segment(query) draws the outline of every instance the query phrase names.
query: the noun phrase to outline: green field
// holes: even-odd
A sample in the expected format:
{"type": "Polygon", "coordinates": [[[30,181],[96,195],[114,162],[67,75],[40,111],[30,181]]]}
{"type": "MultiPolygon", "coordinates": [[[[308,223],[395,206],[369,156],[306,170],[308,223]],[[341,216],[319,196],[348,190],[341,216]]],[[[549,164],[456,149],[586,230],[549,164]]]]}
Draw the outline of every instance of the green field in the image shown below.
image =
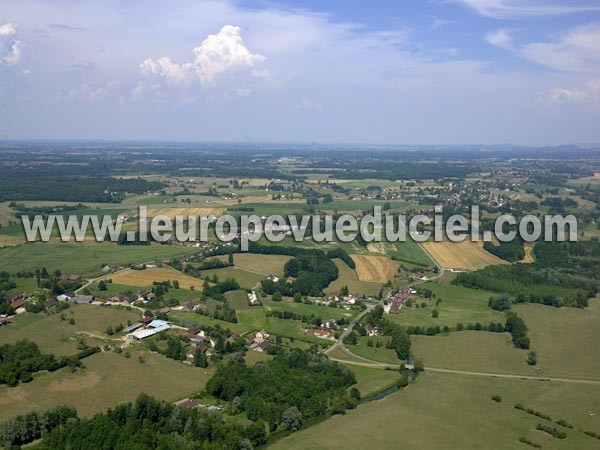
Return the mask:
{"type": "Polygon", "coordinates": [[[0,271],[8,271],[12,273],[19,271],[33,271],[37,268],[46,267],[50,273],[59,268],[63,273],[76,274],[87,276],[102,274],[101,266],[105,263],[137,264],[163,258],[180,256],[196,252],[195,248],[176,245],[156,245],[122,246],[111,243],[95,243],[87,242],[78,244],[50,242],[46,243],[38,242],[0,249],[0,271]]]}
{"type": "Polygon", "coordinates": [[[266,275],[252,271],[235,267],[227,267],[218,269],[205,270],[200,273],[203,278],[217,276],[219,281],[223,281],[227,279],[232,278],[236,280],[242,288],[249,289],[254,289],[259,284],[261,280],[265,279],[266,275]]]}
{"type": "Polygon", "coordinates": [[[531,342],[531,348],[538,353],[538,365],[541,369],[541,373],[548,376],[593,379],[600,380],[600,348],[598,344],[600,340],[600,299],[590,299],[590,307],[585,309],[567,308],[562,309],[539,305],[517,305],[513,308],[525,322],[528,328],[531,342]]]}
{"type": "Polygon", "coordinates": [[[395,350],[386,348],[386,343],[392,338],[381,336],[376,336],[372,337],[362,336],[359,340],[361,345],[347,345],[347,348],[352,352],[364,358],[375,361],[392,364],[400,364],[401,362],[398,358],[395,350]],[[373,342],[374,346],[370,347],[366,344],[370,340],[373,342]],[[378,341],[381,343],[381,347],[376,347],[375,345],[378,341]]]}
{"type": "Polygon", "coordinates": [[[237,311],[250,309],[252,308],[249,304],[248,297],[245,291],[238,290],[236,291],[229,292],[225,294],[226,299],[229,306],[237,311]]]}
{"type": "Polygon", "coordinates": [[[84,360],[85,369],[72,373],[67,367],[56,372],[36,375],[32,382],[20,385],[14,388],[0,387],[0,419],[4,419],[34,410],[48,408],[59,403],[75,406],[81,416],[88,417],[124,402],[133,401],[140,393],[144,392],[170,402],[178,400],[201,390],[209,377],[206,369],[198,369],[182,363],[176,362],[163,356],[143,351],[133,351],[130,358],[111,352],[105,352],[94,355],[84,360]],[[144,363],[140,363],[139,356],[143,357],[144,363]]]}
{"type": "Polygon", "coordinates": [[[375,369],[371,368],[349,365],[349,369],[356,375],[357,383],[352,387],[356,387],[360,392],[362,397],[381,391],[396,384],[400,376],[397,370],[391,370],[375,369]]]}
{"type": "Polygon", "coordinates": [[[53,314],[49,315],[24,313],[13,318],[10,325],[0,329],[0,344],[10,343],[22,339],[28,339],[37,343],[42,352],[60,355],[69,355],[77,352],[77,343],[74,336],[80,333],[87,336],[86,340],[89,344],[97,336],[103,338],[107,337],[104,333],[108,325],[113,327],[119,324],[126,326],[128,320],[135,322],[140,316],[140,312],[92,305],[84,305],[74,304],[63,312],[66,320],[61,320],[60,314],[53,314]],[[68,324],[71,318],[75,320],[75,325],[68,324]]]}
{"type": "Polygon", "coordinates": [[[324,321],[334,320],[342,318],[350,319],[356,315],[356,311],[337,308],[327,306],[311,305],[303,303],[295,303],[291,298],[284,298],[284,300],[280,302],[275,302],[268,300],[263,300],[263,304],[266,310],[281,311],[289,311],[298,314],[309,316],[314,315],[315,317],[319,317],[324,321]]]}
{"type": "Polygon", "coordinates": [[[415,304],[426,300],[414,299],[412,308],[403,307],[398,315],[387,316],[392,320],[407,326],[448,326],[452,329],[459,323],[467,324],[472,323],[488,324],[493,321],[502,323],[506,321],[503,313],[488,308],[488,298],[495,294],[481,290],[470,289],[444,283],[434,283],[430,282],[420,286],[426,289],[430,289],[436,295],[436,299],[442,299],[441,303],[436,307],[435,300],[425,302],[429,305],[425,308],[416,308],[415,304]],[[437,309],[439,313],[439,318],[432,318],[432,309],[437,309]]]}
{"type": "Polygon", "coordinates": [[[513,345],[509,334],[478,331],[462,331],[446,335],[428,336],[411,336],[412,345],[411,349],[415,357],[421,360],[428,367],[467,371],[513,374],[536,375],[535,371],[526,363],[527,351],[516,349],[513,345]]]}
{"type": "Polygon", "coordinates": [[[543,449],[570,450],[598,448],[598,441],[575,430],[566,430],[569,438],[560,440],[535,430],[536,424],[545,421],[514,408],[515,403],[519,402],[551,416],[554,420],[563,419],[582,429],[600,432],[600,385],[587,385],[503,379],[426,372],[420,376],[415,384],[381,400],[368,403],[342,416],[335,416],[319,424],[291,435],[276,442],[269,448],[292,450],[323,450],[373,448],[384,450],[407,449],[431,450],[438,449],[511,449],[520,450],[531,448],[517,441],[520,436],[526,436],[542,445],[543,449]],[[491,395],[500,395],[503,401],[499,404],[491,400],[491,395]]]}

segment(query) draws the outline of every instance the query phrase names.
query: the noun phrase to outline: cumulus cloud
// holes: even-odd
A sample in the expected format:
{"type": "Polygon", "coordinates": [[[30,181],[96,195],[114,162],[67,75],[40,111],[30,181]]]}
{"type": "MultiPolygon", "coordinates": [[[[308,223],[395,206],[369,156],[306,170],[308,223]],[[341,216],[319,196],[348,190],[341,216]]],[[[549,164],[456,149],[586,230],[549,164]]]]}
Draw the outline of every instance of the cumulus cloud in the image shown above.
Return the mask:
{"type": "Polygon", "coordinates": [[[522,47],[519,53],[525,58],[536,63],[549,67],[556,70],[578,72],[596,72],[600,70],[600,24],[596,23],[575,27],[559,39],[553,42],[547,42],[531,43],[522,47]]]}
{"type": "Polygon", "coordinates": [[[112,98],[116,93],[117,88],[119,87],[119,83],[117,81],[113,80],[100,85],[95,82],[85,83],[80,86],[80,87],[69,90],[66,94],[58,93],[56,97],[62,100],[73,101],[94,102],[103,101],[112,98]]]}
{"type": "Polygon", "coordinates": [[[0,63],[5,63],[9,65],[15,65],[20,61],[22,54],[22,50],[24,46],[23,42],[15,38],[17,34],[17,25],[11,23],[0,25],[0,63]]]}
{"type": "Polygon", "coordinates": [[[512,48],[512,36],[508,30],[504,29],[498,29],[500,30],[491,31],[486,34],[486,41],[492,45],[496,46],[501,48],[508,49],[512,48]]]}
{"type": "Polygon", "coordinates": [[[588,2],[578,2],[578,4],[572,4],[574,2],[541,0],[536,1],[510,0],[446,0],[446,2],[457,3],[465,5],[474,10],[481,15],[494,18],[508,18],[522,16],[542,16],[559,15],[595,11],[600,10],[600,6],[596,3],[588,2]]]}
{"type": "Polygon", "coordinates": [[[132,94],[138,98],[145,90],[157,90],[156,82],[163,81],[169,86],[189,86],[199,84],[204,87],[214,85],[219,77],[225,73],[247,71],[253,78],[263,78],[268,75],[263,71],[254,69],[257,64],[265,60],[264,56],[250,51],[245,45],[240,33],[241,28],[227,24],[216,34],[210,35],[198,46],[193,49],[194,59],[190,62],[180,64],[174,62],[168,57],[163,57],[156,60],[148,58],[140,66],[141,75],[147,80],[153,80],[150,84],[143,82],[135,88],[132,94]]]}
{"type": "Polygon", "coordinates": [[[569,89],[563,88],[554,88],[539,95],[540,102],[546,106],[556,109],[568,104],[576,104],[588,106],[595,108],[600,108],[600,78],[590,79],[584,86],[569,89]]]}

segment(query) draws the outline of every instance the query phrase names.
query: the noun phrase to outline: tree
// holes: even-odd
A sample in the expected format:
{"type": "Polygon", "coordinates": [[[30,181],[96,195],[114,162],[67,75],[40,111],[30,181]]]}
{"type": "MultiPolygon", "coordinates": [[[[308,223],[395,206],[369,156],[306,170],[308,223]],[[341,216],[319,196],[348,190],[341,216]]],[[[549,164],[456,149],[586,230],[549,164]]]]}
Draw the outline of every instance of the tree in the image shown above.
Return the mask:
{"type": "Polygon", "coordinates": [[[228,262],[230,265],[234,265],[234,257],[233,253],[229,253],[228,258],[228,262]]]}
{"type": "Polygon", "coordinates": [[[208,360],[206,356],[200,349],[201,348],[197,348],[194,353],[194,366],[204,368],[208,367],[208,360]]]}
{"type": "Polygon", "coordinates": [[[295,292],[297,293],[294,293],[293,299],[295,303],[301,303],[302,301],[302,294],[299,292],[295,292]]]}
{"type": "Polygon", "coordinates": [[[439,317],[439,313],[438,310],[433,310],[432,313],[432,318],[437,318],[439,317]]]}
{"type": "Polygon", "coordinates": [[[113,330],[112,326],[108,326],[106,330],[106,334],[110,336],[112,336],[114,334],[114,330],[113,330]]]}
{"type": "Polygon", "coordinates": [[[101,280],[98,284],[98,289],[101,291],[107,291],[107,286],[105,281],[103,280],[101,280]]]}
{"type": "Polygon", "coordinates": [[[537,364],[537,355],[535,351],[529,351],[528,354],[527,362],[528,364],[533,366],[537,364]]]}
{"type": "Polygon", "coordinates": [[[287,430],[296,431],[302,426],[302,414],[296,406],[293,406],[284,411],[282,415],[282,422],[287,430]]]}
{"type": "Polygon", "coordinates": [[[282,300],[282,293],[280,291],[276,291],[272,296],[272,301],[277,302],[283,301],[282,300]]]}

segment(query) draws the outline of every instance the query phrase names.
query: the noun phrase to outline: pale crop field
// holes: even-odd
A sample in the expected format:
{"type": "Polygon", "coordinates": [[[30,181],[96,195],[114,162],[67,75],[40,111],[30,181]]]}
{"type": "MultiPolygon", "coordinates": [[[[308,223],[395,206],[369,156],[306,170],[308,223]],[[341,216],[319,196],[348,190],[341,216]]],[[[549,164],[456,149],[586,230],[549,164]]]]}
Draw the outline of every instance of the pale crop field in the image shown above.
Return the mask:
{"type": "Polygon", "coordinates": [[[359,281],[376,282],[380,282],[384,283],[393,279],[397,271],[397,266],[395,262],[388,257],[368,255],[357,255],[355,254],[351,256],[356,265],[355,269],[358,275],[359,281]]]}
{"type": "Polygon", "coordinates": [[[147,287],[151,286],[154,281],[171,281],[178,280],[181,289],[190,289],[192,286],[196,289],[201,289],[203,281],[197,278],[192,277],[169,267],[163,267],[161,268],[148,268],[144,270],[138,270],[128,269],[114,274],[108,275],[104,278],[109,279],[118,284],[124,284],[132,286],[147,287]]]}
{"type": "Polygon", "coordinates": [[[482,242],[462,241],[464,242],[426,242],[422,244],[423,246],[431,255],[441,267],[446,269],[469,270],[477,270],[490,265],[505,264],[509,263],[484,250],[482,242]]]}

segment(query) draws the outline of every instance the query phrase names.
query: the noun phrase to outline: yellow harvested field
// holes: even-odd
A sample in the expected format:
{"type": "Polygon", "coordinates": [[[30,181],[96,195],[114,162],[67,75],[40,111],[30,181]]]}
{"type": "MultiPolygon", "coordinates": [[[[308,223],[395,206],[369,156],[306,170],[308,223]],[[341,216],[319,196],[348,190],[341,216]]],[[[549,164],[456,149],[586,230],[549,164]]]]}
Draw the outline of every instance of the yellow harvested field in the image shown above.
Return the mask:
{"type": "Polygon", "coordinates": [[[535,261],[532,253],[533,251],[533,245],[527,243],[524,247],[525,257],[519,262],[529,264],[534,262],[535,261]]]}
{"type": "Polygon", "coordinates": [[[166,267],[162,268],[148,268],[144,270],[135,270],[129,269],[105,276],[106,279],[112,279],[113,283],[133,286],[146,287],[151,286],[154,281],[178,280],[181,288],[188,289],[193,285],[197,289],[201,289],[203,281],[199,279],[184,274],[172,268],[166,267]]]}
{"type": "Polygon", "coordinates": [[[426,242],[422,244],[425,249],[443,269],[475,270],[480,269],[489,265],[504,264],[508,264],[508,262],[499,258],[483,249],[483,242],[473,242],[469,241],[457,242],[451,242],[426,242]]]}
{"type": "Polygon", "coordinates": [[[397,265],[394,261],[387,257],[382,256],[362,255],[352,254],[354,255],[350,255],[356,265],[356,272],[360,281],[367,282],[380,282],[384,283],[393,279],[397,271],[397,265]]]}
{"type": "Polygon", "coordinates": [[[163,215],[173,219],[178,215],[186,217],[189,216],[207,216],[211,215],[220,216],[224,212],[224,208],[204,207],[165,207],[161,208],[148,208],[148,217],[154,217],[159,215],[163,215]]]}
{"type": "Polygon", "coordinates": [[[0,247],[9,247],[14,246],[25,243],[27,241],[26,240],[25,236],[0,235],[0,247]]]}

